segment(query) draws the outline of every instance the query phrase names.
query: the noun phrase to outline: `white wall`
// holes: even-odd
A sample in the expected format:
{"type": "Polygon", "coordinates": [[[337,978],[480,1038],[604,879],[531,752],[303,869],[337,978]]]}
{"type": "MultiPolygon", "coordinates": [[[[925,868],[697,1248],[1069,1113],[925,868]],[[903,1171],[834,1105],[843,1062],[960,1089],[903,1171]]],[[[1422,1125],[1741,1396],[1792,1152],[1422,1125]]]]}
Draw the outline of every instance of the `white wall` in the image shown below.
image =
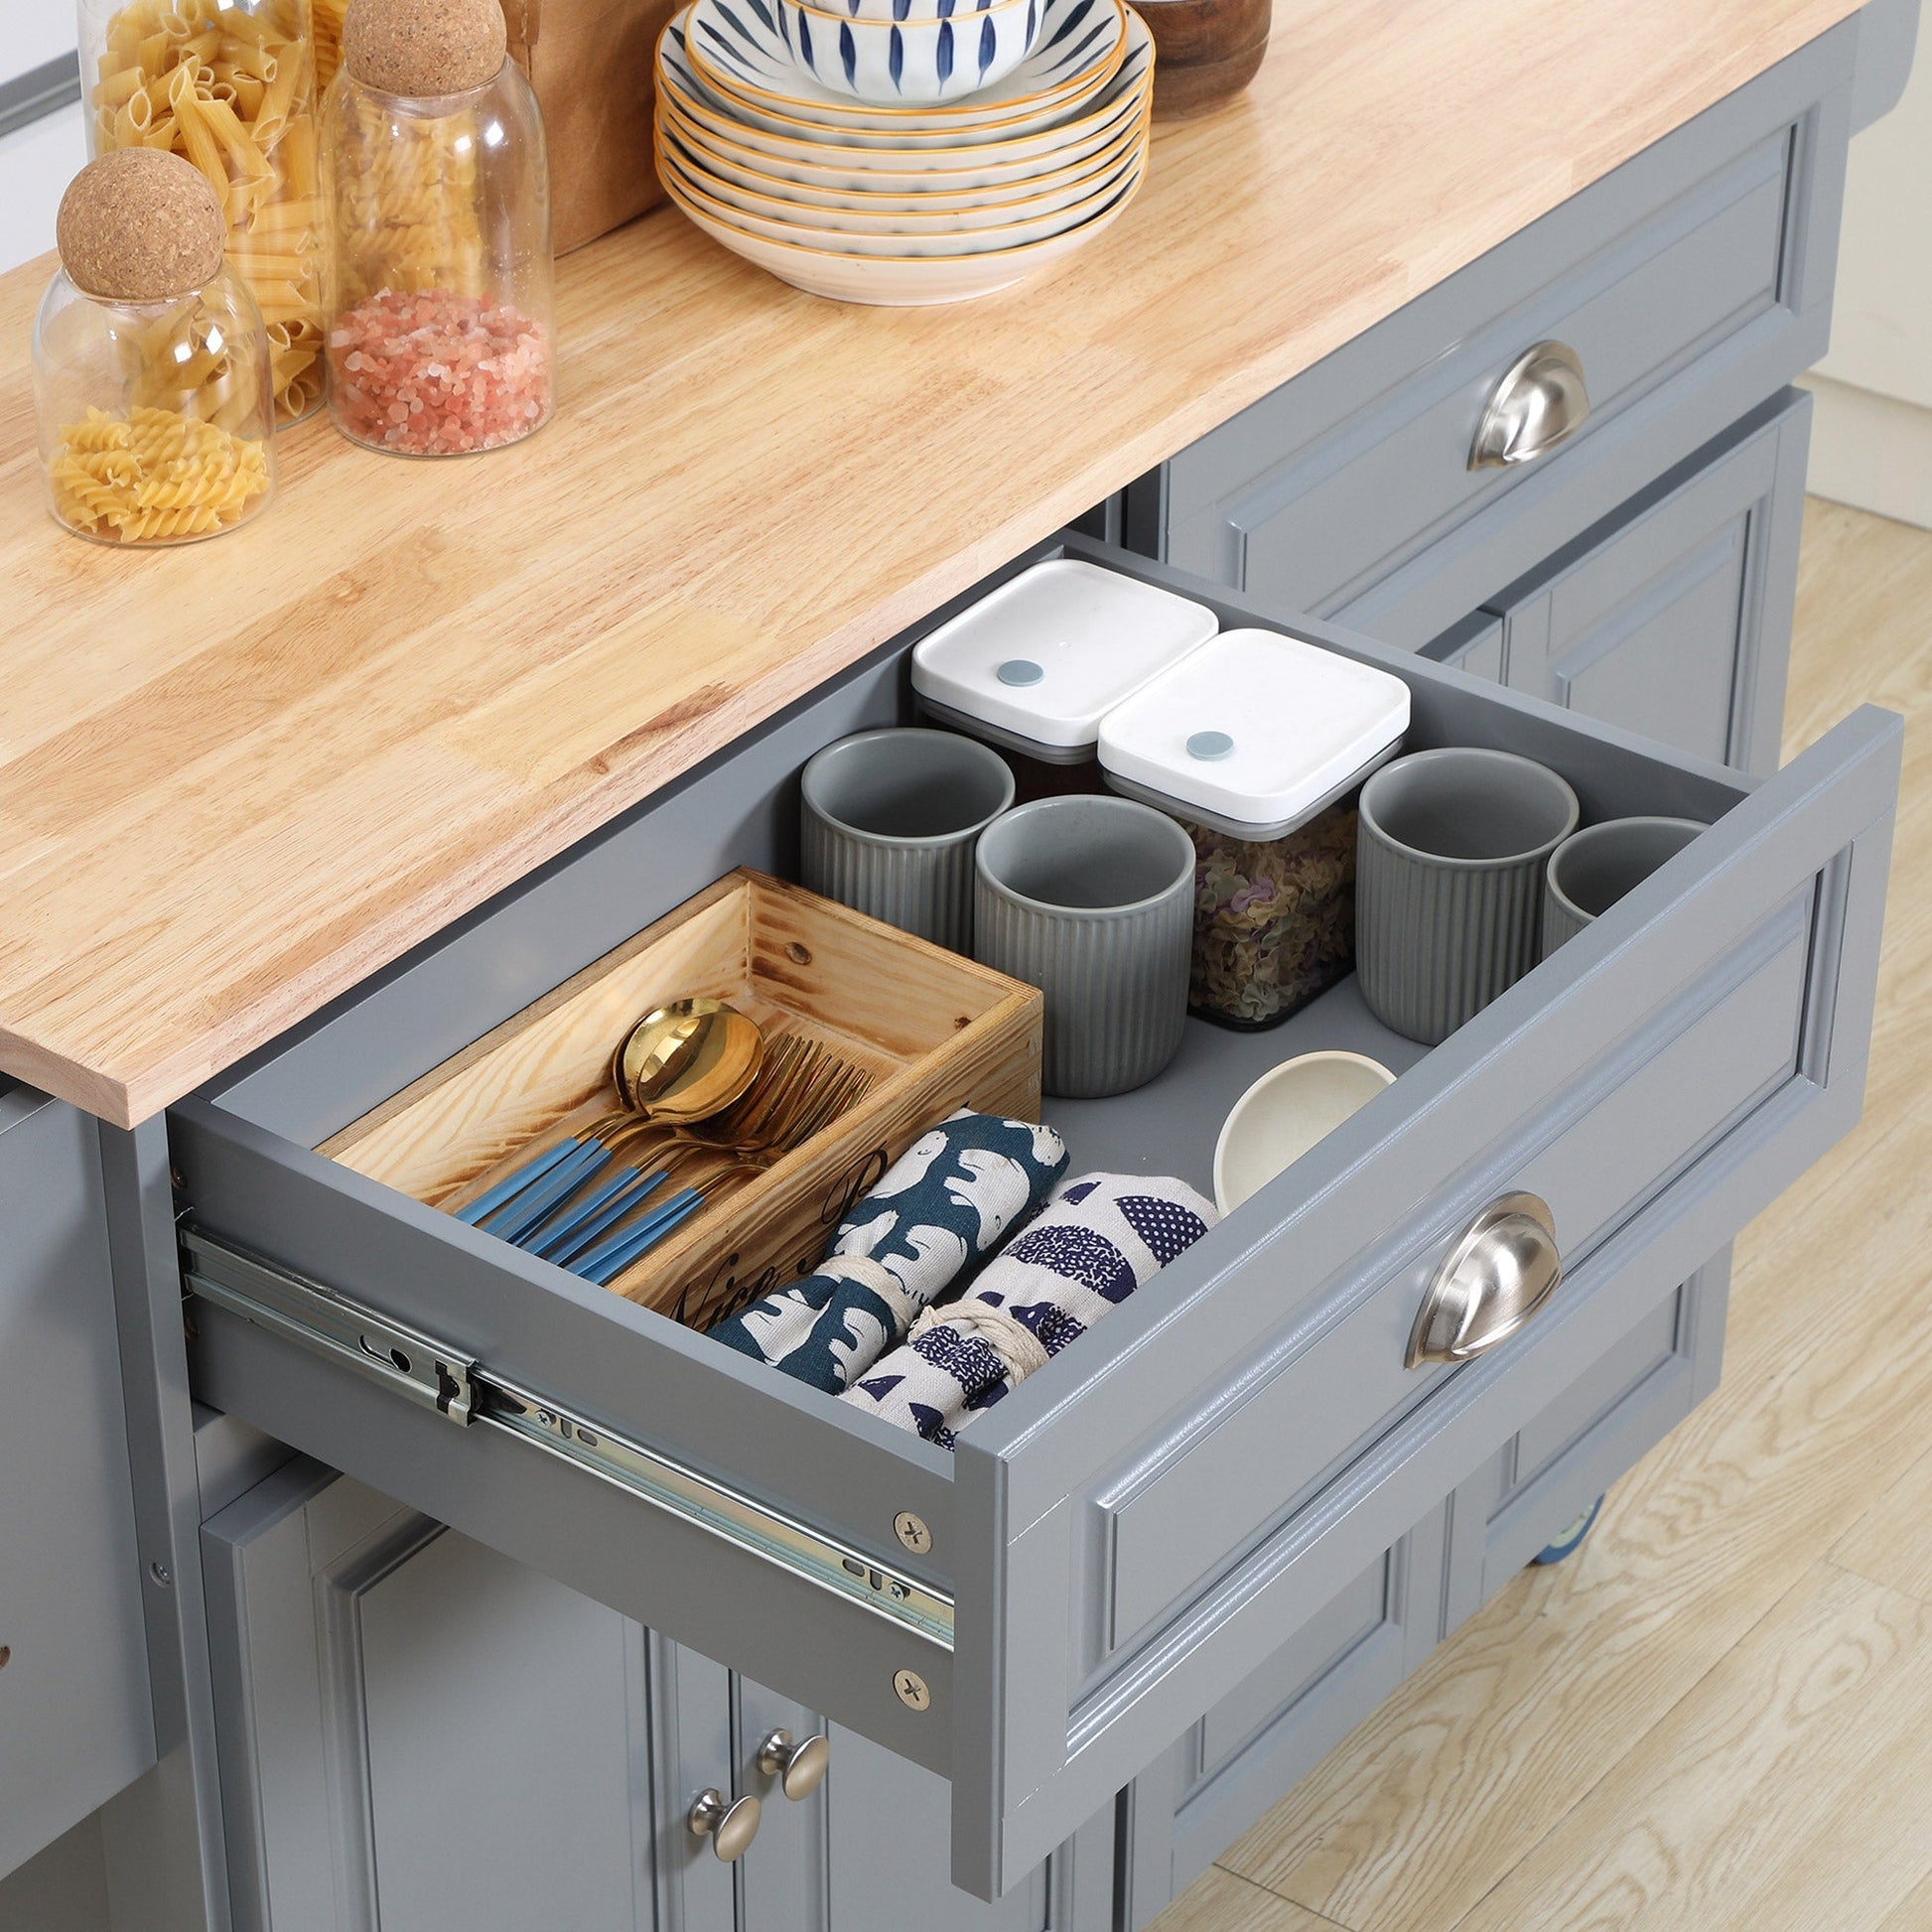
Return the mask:
{"type": "Polygon", "coordinates": [[[85,161],[84,136],[80,105],[76,103],[0,139],[0,272],[53,247],[55,210],[68,183],[85,161]]]}
{"type": "Polygon", "coordinates": [[[70,0],[0,0],[4,10],[7,32],[0,44],[0,83],[37,68],[75,48],[77,11],[70,0]]]}
{"type": "MultiPolygon", "coordinates": [[[[0,272],[53,247],[54,214],[67,184],[86,159],[80,107],[76,104],[0,139],[0,272]]],[[[76,12],[73,0],[0,0],[7,33],[0,35],[0,84],[42,67],[74,49],[76,12]]]]}
{"type": "Polygon", "coordinates": [[[1853,140],[1831,348],[1809,382],[1816,394],[1809,484],[1814,492],[1932,529],[1932,0],[1922,0],[1918,46],[1913,71],[1898,107],[1853,140]]]}

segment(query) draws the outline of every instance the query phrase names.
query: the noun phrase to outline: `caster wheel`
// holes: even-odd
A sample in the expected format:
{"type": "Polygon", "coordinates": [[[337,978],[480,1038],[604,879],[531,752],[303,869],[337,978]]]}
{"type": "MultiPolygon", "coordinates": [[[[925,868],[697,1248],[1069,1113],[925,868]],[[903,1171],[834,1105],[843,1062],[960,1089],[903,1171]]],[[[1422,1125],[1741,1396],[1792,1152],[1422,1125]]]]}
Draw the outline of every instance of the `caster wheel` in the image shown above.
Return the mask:
{"type": "Polygon", "coordinates": [[[1575,1553],[1588,1536],[1602,1508],[1604,1497],[1600,1495],[1584,1514],[1566,1528],[1531,1561],[1534,1566],[1547,1566],[1561,1562],[1575,1553]]]}

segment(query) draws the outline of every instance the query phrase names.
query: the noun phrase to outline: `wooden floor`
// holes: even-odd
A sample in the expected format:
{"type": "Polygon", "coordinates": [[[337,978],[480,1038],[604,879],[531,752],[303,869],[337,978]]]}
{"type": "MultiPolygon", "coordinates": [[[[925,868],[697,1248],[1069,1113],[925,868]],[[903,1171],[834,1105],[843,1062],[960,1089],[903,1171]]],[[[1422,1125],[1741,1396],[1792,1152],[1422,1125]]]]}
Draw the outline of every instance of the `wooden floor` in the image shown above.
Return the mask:
{"type": "Polygon", "coordinates": [[[1723,1389],[1616,1488],[1585,1549],[1563,1566],[1524,1573],[1161,1918],[1157,1932],[1925,1932],[1932,1927],[1932,535],[1813,499],[1808,507],[1785,743],[1787,759],[1863,699],[1896,708],[1909,719],[1869,1091],[1863,1126],[1739,1240],[1723,1389]]]}

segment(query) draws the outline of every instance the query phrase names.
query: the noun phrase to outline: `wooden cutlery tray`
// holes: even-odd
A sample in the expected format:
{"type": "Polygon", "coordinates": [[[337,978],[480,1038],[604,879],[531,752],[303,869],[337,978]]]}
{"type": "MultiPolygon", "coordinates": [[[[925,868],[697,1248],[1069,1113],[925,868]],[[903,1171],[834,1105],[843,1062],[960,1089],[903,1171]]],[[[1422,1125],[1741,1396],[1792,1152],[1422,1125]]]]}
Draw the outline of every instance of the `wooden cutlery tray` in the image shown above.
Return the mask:
{"type": "Polygon", "coordinates": [[[640,1015],[679,996],[728,998],[772,1035],[789,1030],[809,1036],[874,1075],[872,1091],[832,1126],[699,1212],[610,1284],[615,1292],[662,1312],[709,1311],[793,1280],[815,1266],[847,1206],[923,1131],[963,1105],[1033,1121],[1038,1119],[1042,999],[1036,990],[798,888],[748,870],[730,874],[324,1143],[318,1152],[428,1204],[452,1211],[536,1154],[612,1110],[611,1051],[640,1015]]]}

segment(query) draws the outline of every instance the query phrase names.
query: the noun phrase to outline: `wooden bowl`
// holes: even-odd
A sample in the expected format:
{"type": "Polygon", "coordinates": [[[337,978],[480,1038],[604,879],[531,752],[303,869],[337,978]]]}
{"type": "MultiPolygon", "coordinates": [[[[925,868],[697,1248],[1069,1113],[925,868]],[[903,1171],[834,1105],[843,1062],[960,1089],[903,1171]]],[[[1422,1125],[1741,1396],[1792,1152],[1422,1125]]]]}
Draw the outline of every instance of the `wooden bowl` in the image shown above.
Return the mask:
{"type": "Polygon", "coordinates": [[[1153,109],[1156,120],[1185,119],[1207,113],[1244,90],[1259,69],[1269,39],[1272,0],[1135,0],[1135,8],[1153,34],[1157,55],[1153,109]]]}

